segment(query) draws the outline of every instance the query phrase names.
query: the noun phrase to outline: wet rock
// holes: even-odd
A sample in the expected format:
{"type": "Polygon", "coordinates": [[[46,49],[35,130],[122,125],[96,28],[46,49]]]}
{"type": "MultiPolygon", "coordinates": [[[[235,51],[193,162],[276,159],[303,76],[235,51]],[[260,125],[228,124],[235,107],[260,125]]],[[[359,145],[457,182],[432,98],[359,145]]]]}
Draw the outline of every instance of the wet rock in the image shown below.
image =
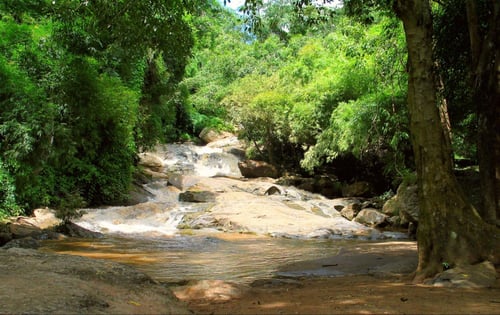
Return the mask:
{"type": "Polygon", "coordinates": [[[215,202],[217,194],[213,192],[209,191],[189,191],[179,194],[179,201],[188,202],[215,202]]]}
{"type": "Polygon", "coordinates": [[[255,178],[264,177],[277,178],[279,174],[277,169],[272,165],[263,161],[247,160],[238,163],[239,168],[242,175],[247,178],[255,178]]]}
{"type": "Polygon", "coordinates": [[[349,220],[353,220],[358,214],[361,210],[361,204],[357,203],[352,203],[354,204],[349,204],[342,208],[342,209],[340,212],[342,216],[349,220]]]}
{"type": "Polygon", "coordinates": [[[333,230],[325,228],[320,228],[322,229],[318,229],[312,232],[307,235],[307,238],[318,239],[327,239],[331,237],[331,236],[335,234],[333,230]]]}
{"type": "Polygon", "coordinates": [[[41,246],[40,245],[39,241],[31,237],[24,237],[26,238],[14,239],[6,243],[3,247],[4,249],[15,248],[20,248],[37,249],[41,246]]]}
{"type": "Polygon", "coordinates": [[[145,153],[140,153],[139,156],[139,165],[140,165],[151,170],[152,171],[156,172],[161,173],[163,169],[163,163],[162,159],[158,156],[152,153],[147,152],[145,153]]]}
{"type": "Polygon", "coordinates": [[[190,216],[185,216],[185,217],[181,223],[179,224],[179,228],[196,229],[200,229],[216,227],[218,222],[212,215],[208,214],[202,214],[192,218],[188,217],[190,216]]]}
{"type": "Polygon", "coordinates": [[[181,300],[199,300],[222,301],[226,301],[240,297],[244,291],[242,286],[231,282],[219,280],[202,280],[191,282],[184,286],[176,287],[172,288],[175,295],[181,300]]]}
{"type": "Polygon", "coordinates": [[[130,205],[135,205],[146,202],[152,198],[154,197],[154,195],[146,190],[141,184],[141,186],[134,184],[133,184],[129,192],[129,196],[127,201],[125,205],[132,206],[130,205]]]}
{"type": "Polygon", "coordinates": [[[199,176],[189,175],[171,173],[168,177],[168,183],[181,190],[184,190],[195,185],[199,182],[201,178],[199,176]]]}
{"type": "Polygon", "coordinates": [[[369,226],[376,227],[381,227],[387,224],[387,215],[384,214],[375,209],[368,208],[360,211],[359,213],[353,221],[369,226]]]}
{"type": "Polygon", "coordinates": [[[87,238],[99,238],[103,237],[103,234],[98,232],[92,231],[88,229],[82,227],[72,222],[69,222],[60,228],[63,233],[72,237],[87,238]]]}

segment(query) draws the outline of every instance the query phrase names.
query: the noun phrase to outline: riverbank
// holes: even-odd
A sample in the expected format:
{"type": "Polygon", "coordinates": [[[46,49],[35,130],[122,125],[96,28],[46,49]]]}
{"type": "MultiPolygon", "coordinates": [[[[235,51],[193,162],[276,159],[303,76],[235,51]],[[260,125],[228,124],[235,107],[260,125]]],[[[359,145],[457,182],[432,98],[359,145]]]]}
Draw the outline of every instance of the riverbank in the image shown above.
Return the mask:
{"type": "Polygon", "coordinates": [[[172,287],[174,294],[187,304],[189,309],[196,314],[500,314],[500,279],[491,288],[450,288],[412,284],[411,275],[417,264],[416,242],[378,242],[363,244],[330,257],[299,262],[282,266],[278,272],[279,278],[256,280],[248,288],[219,281],[201,281],[178,287],[172,287]]]}
{"type": "Polygon", "coordinates": [[[20,248],[0,249],[0,302],[0,313],[73,314],[278,314],[500,314],[500,280],[489,288],[473,289],[412,285],[410,275],[416,264],[416,242],[369,242],[325,258],[300,261],[279,267],[276,278],[257,279],[248,285],[218,280],[200,280],[176,285],[159,283],[147,275],[131,267],[107,260],[42,252],[37,250],[20,248]]]}

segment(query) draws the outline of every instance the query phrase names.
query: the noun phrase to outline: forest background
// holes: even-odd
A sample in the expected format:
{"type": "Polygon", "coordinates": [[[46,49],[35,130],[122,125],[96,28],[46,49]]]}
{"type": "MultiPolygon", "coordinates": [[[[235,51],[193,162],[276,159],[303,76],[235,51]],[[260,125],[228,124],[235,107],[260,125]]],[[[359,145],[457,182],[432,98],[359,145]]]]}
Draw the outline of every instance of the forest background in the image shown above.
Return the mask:
{"type": "MultiPolygon", "coordinates": [[[[137,153],[151,148],[159,142],[193,141],[205,127],[235,132],[249,144],[248,157],[267,161],[286,171],[307,174],[328,173],[344,160],[358,162],[364,171],[356,176],[383,179],[380,192],[394,190],[401,181],[414,179],[415,163],[411,145],[408,105],[408,81],[409,65],[406,38],[402,23],[393,11],[384,9],[383,1],[366,1],[371,5],[356,5],[357,1],[346,1],[346,7],[326,7],[302,1],[250,1],[243,9],[252,19],[237,15],[217,1],[160,0],[88,1],[4,0],[0,7],[0,216],[28,214],[37,207],[48,206],[58,209],[64,217],[79,207],[125,203],[137,166],[137,153]]],[[[478,109],[471,76],[473,68],[466,0],[432,1],[433,48],[439,100],[446,100],[446,114],[455,160],[477,165],[478,109]]],[[[488,23],[492,8],[488,1],[477,1],[478,32],[485,35],[491,27],[488,23]]]]}

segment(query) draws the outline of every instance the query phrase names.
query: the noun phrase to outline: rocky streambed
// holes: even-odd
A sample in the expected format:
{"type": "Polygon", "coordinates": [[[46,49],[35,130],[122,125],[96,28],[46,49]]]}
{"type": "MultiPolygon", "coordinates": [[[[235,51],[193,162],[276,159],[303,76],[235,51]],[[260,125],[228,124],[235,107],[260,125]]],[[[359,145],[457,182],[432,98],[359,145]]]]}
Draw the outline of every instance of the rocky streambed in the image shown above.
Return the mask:
{"type": "MultiPolygon", "coordinates": [[[[280,311],[280,307],[260,308],[251,303],[255,289],[276,291],[300,287],[304,278],[349,276],[358,275],[398,279],[416,269],[416,242],[408,241],[406,233],[384,230],[379,228],[411,219],[393,211],[402,208],[397,199],[393,201],[392,210],[384,209],[376,200],[357,196],[330,198],[286,184],[290,181],[268,177],[244,178],[238,165],[242,160],[241,148],[234,137],[226,137],[206,146],[184,145],[159,146],[155,151],[142,154],[143,177],[132,193],[134,201],[128,206],[85,209],[82,217],[73,221],[68,230],[75,238],[56,233],[52,227],[60,223],[49,209],[37,209],[33,218],[15,218],[0,230],[0,238],[6,245],[0,249],[0,313],[161,313],[182,314],[190,311],[213,313],[219,309],[205,306],[242,298],[248,312],[280,311]],[[202,271],[193,278],[188,275],[186,269],[175,269],[174,265],[189,263],[202,271]],[[250,282],[236,281],[231,270],[242,270],[249,266],[254,269],[244,275],[250,282]],[[162,278],[151,267],[158,269],[173,269],[174,278],[162,278]],[[263,271],[256,271],[258,265],[269,267],[263,271]],[[215,265],[223,265],[219,271],[215,265]]],[[[487,279],[495,279],[495,269],[490,266],[481,266],[481,273],[494,274],[487,279]]],[[[259,168],[257,174],[264,175],[267,165],[247,163],[259,168]]],[[[446,275],[440,283],[451,283],[454,276],[446,275]]],[[[224,311],[237,312],[237,304],[224,311]]],[[[489,287],[495,284],[490,281],[480,286],[489,287]]]]}

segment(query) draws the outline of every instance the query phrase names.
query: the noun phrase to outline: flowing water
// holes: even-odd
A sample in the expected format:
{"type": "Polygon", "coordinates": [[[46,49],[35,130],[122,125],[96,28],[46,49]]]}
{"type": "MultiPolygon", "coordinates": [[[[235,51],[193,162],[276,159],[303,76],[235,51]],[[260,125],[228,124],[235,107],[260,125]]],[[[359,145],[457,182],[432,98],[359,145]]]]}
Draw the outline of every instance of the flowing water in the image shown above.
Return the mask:
{"type": "MultiPolygon", "coordinates": [[[[178,195],[163,179],[144,185],[145,190],[152,196],[148,202],[131,207],[112,207],[104,209],[88,209],[87,221],[83,218],[78,224],[85,228],[103,233],[105,237],[98,239],[72,239],[44,242],[42,250],[111,260],[132,265],[158,281],[173,283],[182,283],[189,280],[222,280],[249,283],[253,280],[277,276],[280,267],[294,262],[311,260],[335,255],[343,248],[351,248],[362,241],[358,240],[328,239],[292,239],[265,237],[251,234],[225,233],[214,231],[192,231],[188,234],[176,228],[185,214],[199,210],[200,204],[178,203],[178,195]]],[[[174,172],[182,174],[194,174],[198,176],[240,176],[236,157],[223,153],[221,149],[181,145],[170,145],[157,151],[169,176],[174,172]]]]}

